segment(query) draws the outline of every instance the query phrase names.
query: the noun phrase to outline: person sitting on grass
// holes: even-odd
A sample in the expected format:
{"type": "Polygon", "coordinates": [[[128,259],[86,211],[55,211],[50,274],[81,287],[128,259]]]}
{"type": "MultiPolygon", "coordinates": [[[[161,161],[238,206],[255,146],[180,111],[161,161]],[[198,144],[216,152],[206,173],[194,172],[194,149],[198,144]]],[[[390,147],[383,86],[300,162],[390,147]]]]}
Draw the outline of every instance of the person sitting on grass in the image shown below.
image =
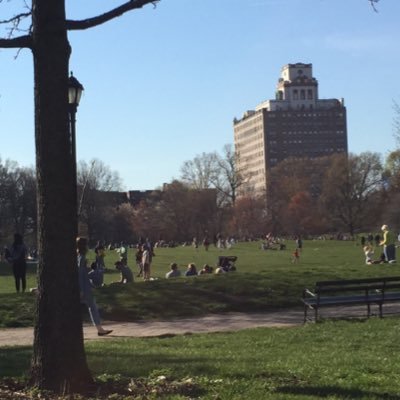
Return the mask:
{"type": "Polygon", "coordinates": [[[168,279],[171,278],[180,277],[181,275],[181,273],[176,263],[171,263],[170,266],[170,271],[166,273],[165,277],[168,279]]]}
{"type": "Polygon", "coordinates": [[[194,263],[189,263],[187,269],[185,273],[185,276],[195,276],[197,275],[197,271],[196,267],[194,263]]]}
{"type": "Polygon", "coordinates": [[[99,269],[98,266],[97,262],[92,262],[91,265],[91,269],[88,273],[89,279],[93,287],[96,288],[103,286],[104,277],[103,276],[103,271],[100,267],[99,269]]]}
{"type": "Polygon", "coordinates": [[[123,261],[116,261],[114,265],[116,269],[120,271],[121,277],[120,281],[116,283],[124,284],[127,283],[133,283],[134,280],[132,271],[131,270],[123,261]]]}
{"type": "Polygon", "coordinates": [[[363,247],[363,249],[365,257],[365,264],[369,265],[370,264],[374,264],[373,255],[374,257],[374,252],[372,246],[371,246],[368,244],[363,247]]]}
{"type": "Polygon", "coordinates": [[[207,264],[205,264],[202,269],[203,270],[200,270],[198,274],[200,275],[207,274],[212,274],[213,272],[213,268],[207,264]]]}

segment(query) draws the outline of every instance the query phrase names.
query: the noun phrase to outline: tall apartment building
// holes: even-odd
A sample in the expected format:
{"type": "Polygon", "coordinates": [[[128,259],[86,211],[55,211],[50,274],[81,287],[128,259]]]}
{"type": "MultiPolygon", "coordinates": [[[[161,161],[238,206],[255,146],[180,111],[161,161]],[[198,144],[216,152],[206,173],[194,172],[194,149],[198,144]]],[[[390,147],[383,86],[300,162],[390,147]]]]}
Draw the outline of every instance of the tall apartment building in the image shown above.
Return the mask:
{"type": "Polygon", "coordinates": [[[237,166],[237,171],[247,177],[246,182],[240,189],[239,195],[249,195],[266,194],[268,171],[283,160],[290,157],[303,158],[312,158],[326,156],[335,153],[347,152],[347,133],[346,110],[343,99],[319,99],[318,92],[318,81],[313,77],[312,64],[295,63],[286,65],[282,68],[280,77],[278,81],[275,100],[267,100],[258,105],[254,110],[246,111],[241,119],[234,119],[234,138],[235,150],[238,155],[237,166]]]}

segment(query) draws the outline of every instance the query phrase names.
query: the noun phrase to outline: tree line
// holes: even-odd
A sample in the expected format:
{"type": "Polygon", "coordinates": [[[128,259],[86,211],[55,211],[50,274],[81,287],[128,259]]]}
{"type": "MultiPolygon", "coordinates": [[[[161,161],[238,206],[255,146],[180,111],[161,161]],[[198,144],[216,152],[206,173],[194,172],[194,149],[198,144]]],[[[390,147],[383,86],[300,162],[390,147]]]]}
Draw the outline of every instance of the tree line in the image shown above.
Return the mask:
{"type": "MultiPolygon", "coordinates": [[[[140,202],[133,204],[122,190],[122,182],[117,172],[113,171],[100,160],[82,161],[78,164],[78,205],[80,229],[93,243],[100,239],[109,242],[129,241],[134,244],[140,236],[175,243],[180,243],[196,237],[200,240],[205,236],[213,236],[219,233],[240,238],[257,238],[269,232],[281,235],[299,235],[304,236],[343,232],[351,234],[376,230],[384,221],[396,228],[400,228],[400,213],[397,206],[400,199],[400,149],[389,154],[384,162],[378,153],[366,152],[356,155],[337,154],[327,157],[311,159],[286,159],[271,170],[268,176],[268,188],[266,193],[250,197],[238,196],[237,192],[247,180],[235,170],[236,156],[231,145],[225,145],[221,154],[214,152],[200,154],[182,164],[180,177],[146,195],[140,202]]],[[[36,240],[37,221],[36,212],[36,180],[33,168],[19,167],[16,162],[0,160],[0,240],[6,242],[14,232],[20,232],[34,244],[36,240]]]]}

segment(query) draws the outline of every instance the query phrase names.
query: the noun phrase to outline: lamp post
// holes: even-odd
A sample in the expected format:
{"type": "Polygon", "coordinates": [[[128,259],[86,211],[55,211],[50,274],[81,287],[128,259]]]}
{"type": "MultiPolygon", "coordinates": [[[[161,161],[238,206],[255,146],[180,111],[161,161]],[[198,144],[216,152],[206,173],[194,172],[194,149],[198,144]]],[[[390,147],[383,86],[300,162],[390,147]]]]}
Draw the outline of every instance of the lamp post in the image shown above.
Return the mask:
{"type": "Polygon", "coordinates": [[[83,90],[84,90],[83,85],[75,78],[71,72],[68,83],[69,122],[69,128],[71,148],[71,154],[73,174],[73,182],[75,194],[75,198],[77,202],[77,172],[76,149],[76,114],[83,90]]]}

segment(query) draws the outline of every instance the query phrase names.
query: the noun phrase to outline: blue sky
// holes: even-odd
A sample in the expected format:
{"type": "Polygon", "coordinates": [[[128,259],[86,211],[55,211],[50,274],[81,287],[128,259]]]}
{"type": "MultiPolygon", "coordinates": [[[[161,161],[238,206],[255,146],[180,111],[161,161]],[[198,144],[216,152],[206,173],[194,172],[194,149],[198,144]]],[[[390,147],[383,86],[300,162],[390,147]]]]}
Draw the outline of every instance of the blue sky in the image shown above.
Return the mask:
{"type": "MultiPolygon", "coordinates": [[[[73,50],[70,62],[71,69],[86,89],[77,115],[77,155],[79,160],[99,159],[120,175],[125,189],[138,190],[152,189],[179,177],[181,164],[203,152],[221,151],[224,144],[233,142],[233,119],[262,101],[273,97],[282,65],[298,62],[312,63],[314,75],[318,80],[320,98],[344,98],[348,114],[348,142],[350,152],[376,151],[384,156],[396,147],[393,135],[393,99],[400,103],[399,78],[400,0],[381,0],[378,5],[379,13],[374,13],[367,0],[162,0],[155,9],[151,5],[91,30],[70,33],[69,37],[73,50]]],[[[15,60],[16,50],[0,49],[0,158],[17,161],[22,167],[35,164],[33,113],[33,76],[32,57],[29,51],[21,51],[15,60]]],[[[68,18],[82,19],[104,12],[121,2],[115,1],[100,2],[92,0],[81,2],[66,0],[68,18]]],[[[0,3],[1,17],[6,19],[9,3],[0,3]]]]}

